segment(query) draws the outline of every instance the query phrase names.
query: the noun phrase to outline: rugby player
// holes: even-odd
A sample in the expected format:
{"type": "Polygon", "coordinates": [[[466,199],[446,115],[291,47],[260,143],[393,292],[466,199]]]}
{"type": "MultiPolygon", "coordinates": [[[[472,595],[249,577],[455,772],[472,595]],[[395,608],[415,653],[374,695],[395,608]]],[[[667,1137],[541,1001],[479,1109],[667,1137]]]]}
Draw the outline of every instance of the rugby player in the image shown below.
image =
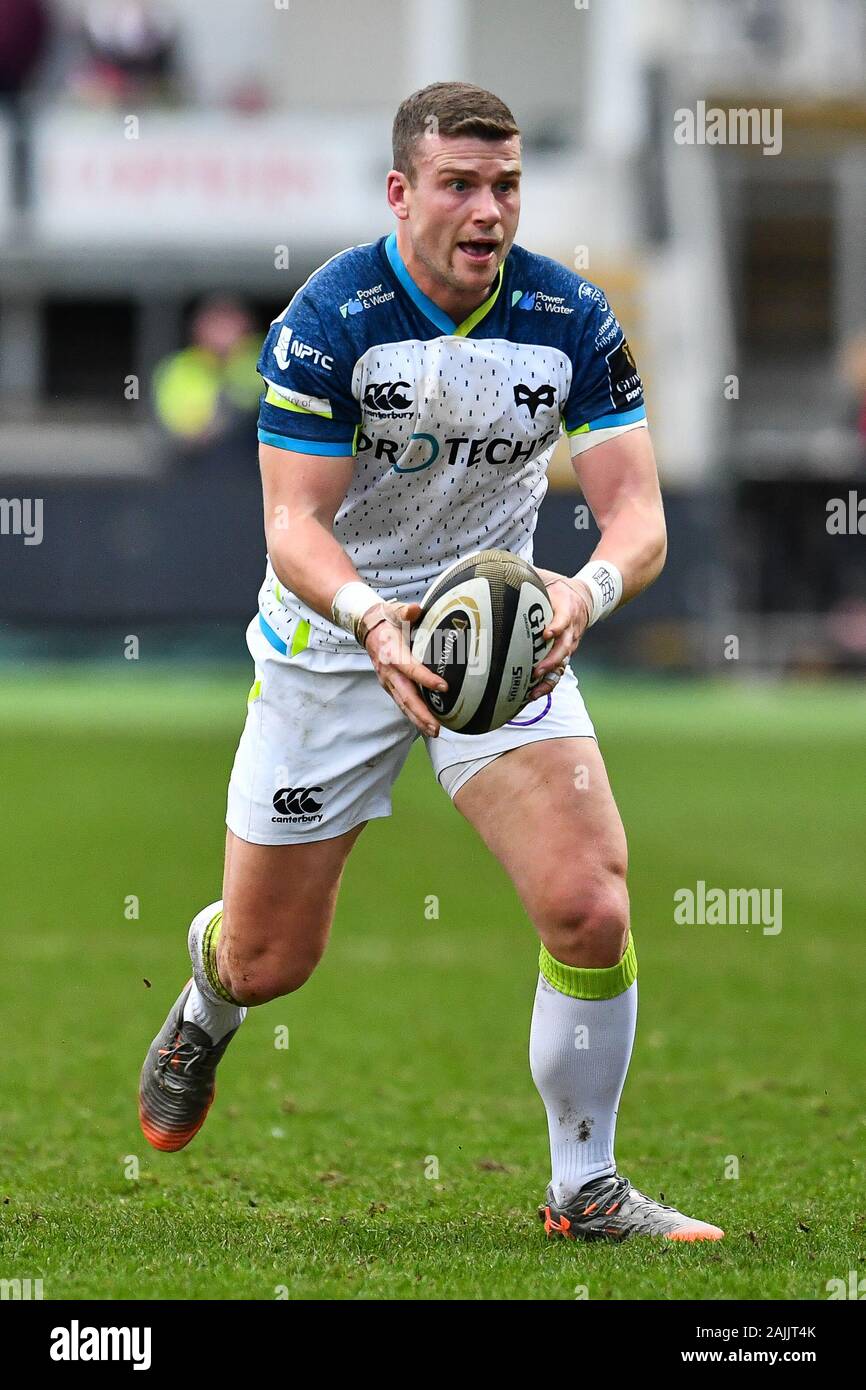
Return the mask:
{"type": "Polygon", "coordinates": [[[506,869],[542,942],[530,1037],[530,1070],[547,1112],[553,1174],[540,1212],[549,1237],[620,1240],[639,1233],[686,1241],[722,1238],[723,1231],[645,1196],[616,1170],[613,1132],[636,1029],[637,964],[629,923],[625,834],[570,660],[589,627],[653,582],[664,562],[667,535],[640,379],[618,321],[602,290],[563,265],[514,244],[520,208],[521,142],[513,115],[498,97],[469,83],[437,83],[410,96],[396,112],[387,196],[397,227],[377,241],[342,251],[314,272],[271,326],[258,365],[265,384],[258,426],[268,561],[257,614],[246,634],[256,673],[229,786],[223,896],[195,914],[188,933],[192,974],[151,1046],[141,1073],[140,1114],[144,1134],[158,1150],[180,1150],[198,1133],[213,1099],[216,1067],[249,1009],[302,987],[324,953],[345,861],[368,819],[391,814],[391,789],[415,738],[423,737],[438,782],[506,869]],[[439,727],[416,687],[444,688],[444,681],[411,658],[407,635],[427,586],[452,562],[471,552],[496,546],[532,560],[532,539],[555,439],[565,429],[575,472],[602,535],[590,561],[571,576],[540,570],[552,601],[551,650],[534,668],[532,694],[517,718],[490,734],[467,736],[439,727]]]}

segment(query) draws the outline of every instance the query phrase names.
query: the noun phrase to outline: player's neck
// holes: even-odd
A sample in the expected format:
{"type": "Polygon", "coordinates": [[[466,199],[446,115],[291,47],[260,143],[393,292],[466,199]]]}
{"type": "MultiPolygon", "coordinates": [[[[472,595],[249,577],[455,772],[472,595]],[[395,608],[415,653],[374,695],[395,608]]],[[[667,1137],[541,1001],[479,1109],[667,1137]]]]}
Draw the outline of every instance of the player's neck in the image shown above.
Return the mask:
{"type": "Polygon", "coordinates": [[[396,232],[397,248],[406,270],[419,290],[456,323],[461,323],[473,313],[492,293],[498,277],[498,268],[495,276],[482,290],[462,295],[432,276],[426,265],[415,256],[408,236],[401,236],[402,226],[398,225],[396,232]]]}

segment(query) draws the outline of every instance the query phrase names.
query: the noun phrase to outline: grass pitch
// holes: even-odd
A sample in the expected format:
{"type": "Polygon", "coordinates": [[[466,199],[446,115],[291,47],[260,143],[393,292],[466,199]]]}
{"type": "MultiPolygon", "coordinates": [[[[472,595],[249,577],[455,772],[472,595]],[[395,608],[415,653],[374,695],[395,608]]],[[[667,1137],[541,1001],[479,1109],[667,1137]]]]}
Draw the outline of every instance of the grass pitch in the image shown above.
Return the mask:
{"type": "Polygon", "coordinates": [[[144,1051],[187,975],[185,931],[193,911],[219,895],[225,785],[244,713],[249,670],[226,677],[131,670],[112,676],[52,671],[0,684],[0,761],[5,849],[0,1277],[42,1278],[45,1298],[130,1298],[825,1299],[827,1280],[866,1270],[863,886],[862,791],[866,777],[866,701],[849,687],[745,688],[583,680],[629,836],[634,930],[640,966],[639,1033],[618,1123],[618,1166],[642,1188],[726,1229],[726,1241],[703,1247],[634,1240],[619,1248],[546,1242],[534,1212],[548,1177],[546,1125],[525,1059],[537,956],[534,935],[506,877],[435,784],[422,748],[416,747],[396,789],[394,818],[369,824],[348,863],[331,946],[320,969],[301,993],[252,1012],[221,1066],[218,1099],[200,1136],[177,1156],[152,1152],[136,1128],[136,1082],[144,1051]],[[702,879],[710,886],[783,889],[783,930],[674,924],[673,893],[702,879]],[[431,894],[439,898],[438,920],[424,914],[431,894]]]}

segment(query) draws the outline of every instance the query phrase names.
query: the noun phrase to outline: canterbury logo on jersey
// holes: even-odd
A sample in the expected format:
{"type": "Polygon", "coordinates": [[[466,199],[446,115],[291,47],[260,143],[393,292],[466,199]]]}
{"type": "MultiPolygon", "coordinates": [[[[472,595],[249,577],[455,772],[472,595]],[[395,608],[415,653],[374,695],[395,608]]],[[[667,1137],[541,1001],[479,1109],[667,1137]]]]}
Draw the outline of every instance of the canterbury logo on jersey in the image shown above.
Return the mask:
{"type": "Polygon", "coordinates": [[[409,382],[401,380],[393,383],[370,383],[365,390],[363,400],[364,407],[372,412],[387,414],[406,411],[412,409],[412,398],[404,393],[412,388],[409,382]]]}
{"type": "Polygon", "coordinates": [[[556,401],[556,394],[554,386],[549,384],[540,387],[534,391],[524,383],[518,383],[513,387],[515,405],[519,407],[524,404],[528,406],[530,416],[534,419],[539,405],[553,406],[556,401]]]}
{"type": "Polygon", "coordinates": [[[292,815],[305,815],[321,811],[323,803],[315,799],[315,794],[321,795],[324,790],[321,786],[306,788],[283,788],[274,793],[273,802],[275,809],[285,816],[292,815]]]}

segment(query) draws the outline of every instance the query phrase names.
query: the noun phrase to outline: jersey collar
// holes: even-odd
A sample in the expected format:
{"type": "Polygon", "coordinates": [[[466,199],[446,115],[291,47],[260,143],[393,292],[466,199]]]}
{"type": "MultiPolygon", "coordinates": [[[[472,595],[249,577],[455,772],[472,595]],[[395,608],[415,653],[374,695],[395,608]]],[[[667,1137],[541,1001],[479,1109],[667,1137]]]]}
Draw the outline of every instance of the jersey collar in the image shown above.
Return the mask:
{"type": "Polygon", "coordinates": [[[499,295],[503,278],[504,264],[500,264],[494,289],[487,299],[459,324],[455,323],[438,305],[422,292],[408,272],[397,245],[396,233],[392,232],[385,240],[385,251],[390,265],[400,283],[418,309],[443,332],[451,336],[467,336],[472,330],[492,309],[499,295]]]}

